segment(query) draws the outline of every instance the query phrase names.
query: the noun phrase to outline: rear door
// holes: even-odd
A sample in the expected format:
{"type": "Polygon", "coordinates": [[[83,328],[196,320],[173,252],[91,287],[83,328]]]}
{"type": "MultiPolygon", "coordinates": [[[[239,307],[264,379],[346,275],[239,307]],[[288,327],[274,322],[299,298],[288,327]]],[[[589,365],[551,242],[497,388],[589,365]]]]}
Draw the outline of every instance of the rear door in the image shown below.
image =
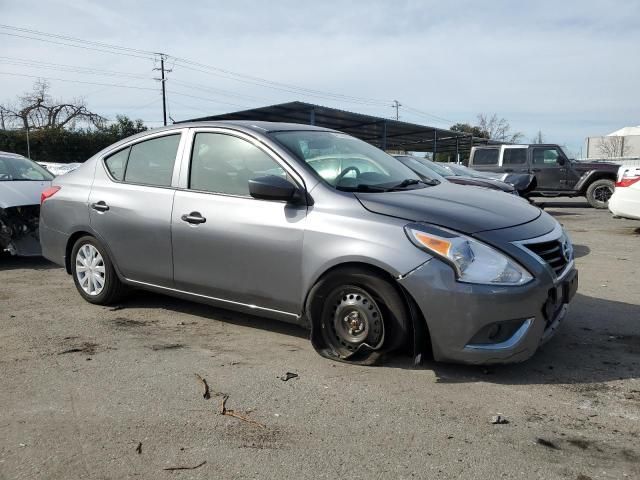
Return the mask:
{"type": "Polygon", "coordinates": [[[503,171],[507,173],[529,173],[529,167],[527,163],[527,147],[511,147],[505,146],[503,150],[503,156],[502,163],[503,171]]]}
{"type": "Polygon", "coordinates": [[[537,190],[545,190],[549,191],[568,190],[567,177],[567,173],[568,161],[558,147],[552,146],[538,146],[530,148],[530,156],[531,172],[535,175],[537,182],[537,190]]]}
{"type": "Polygon", "coordinates": [[[174,172],[176,159],[183,145],[183,135],[181,130],[142,138],[109,155],[97,164],[94,182],[89,196],[90,224],[105,244],[121,273],[128,279],[163,286],[171,286],[173,279],[170,226],[171,212],[175,190],[172,185],[177,182],[178,172],[174,172]]]}
{"type": "Polygon", "coordinates": [[[307,212],[307,205],[292,205],[285,202],[253,199],[249,194],[248,179],[266,175],[282,175],[302,187],[302,180],[287,166],[263,145],[248,135],[224,129],[198,129],[191,132],[192,142],[190,153],[184,157],[180,184],[182,188],[176,192],[172,216],[172,235],[175,285],[178,289],[233,303],[257,307],[264,312],[272,310],[294,314],[300,312],[302,245],[307,212]]]}

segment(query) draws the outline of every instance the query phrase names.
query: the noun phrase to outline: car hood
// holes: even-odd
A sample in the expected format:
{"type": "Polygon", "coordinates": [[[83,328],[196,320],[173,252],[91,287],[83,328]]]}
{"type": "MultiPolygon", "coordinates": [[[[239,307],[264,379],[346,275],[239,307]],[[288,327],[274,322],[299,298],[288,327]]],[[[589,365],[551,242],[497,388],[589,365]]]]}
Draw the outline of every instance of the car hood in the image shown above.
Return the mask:
{"type": "Polygon", "coordinates": [[[584,171],[597,170],[606,171],[617,172],[620,166],[619,164],[608,162],[600,162],[578,161],[571,161],[573,168],[580,171],[584,171]]]}
{"type": "Polygon", "coordinates": [[[416,222],[425,222],[445,227],[468,234],[511,227],[533,221],[541,215],[541,210],[520,197],[484,188],[475,188],[448,183],[443,183],[436,186],[404,191],[377,193],[355,193],[358,199],[366,209],[372,212],[416,222]]]}
{"type": "Polygon", "coordinates": [[[51,181],[0,181],[0,208],[5,208],[28,205],[38,205],[40,202],[40,196],[43,190],[51,185],[51,181]]]}

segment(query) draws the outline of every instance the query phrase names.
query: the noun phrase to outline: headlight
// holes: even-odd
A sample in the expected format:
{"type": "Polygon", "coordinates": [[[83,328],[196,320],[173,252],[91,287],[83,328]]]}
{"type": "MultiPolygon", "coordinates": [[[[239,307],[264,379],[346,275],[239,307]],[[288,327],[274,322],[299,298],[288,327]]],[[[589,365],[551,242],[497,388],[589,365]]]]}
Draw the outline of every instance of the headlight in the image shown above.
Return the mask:
{"type": "Polygon", "coordinates": [[[418,247],[438,257],[451,265],[455,271],[458,280],[462,282],[495,285],[509,285],[516,286],[525,284],[532,280],[532,276],[527,270],[505,255],[493,248],[467,236],[452,231],[426,224],[410,224],[405,227],[405,231],[411,241],[418,247]]]}

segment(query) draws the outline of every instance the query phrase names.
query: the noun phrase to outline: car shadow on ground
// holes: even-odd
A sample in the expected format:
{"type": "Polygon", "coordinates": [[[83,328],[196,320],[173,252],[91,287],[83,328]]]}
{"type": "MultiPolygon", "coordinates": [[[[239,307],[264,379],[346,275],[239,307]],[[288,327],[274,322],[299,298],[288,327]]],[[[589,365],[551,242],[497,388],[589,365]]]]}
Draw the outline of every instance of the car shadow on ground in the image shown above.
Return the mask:
{"type": "MultiPolygon", "coordinates": [[[[587,201],[572,201],[552,200],[548,200],[540,198],[533,198],[533,205],[543,209],[550,208],[564,208],[587,209],[593,209],[587,201]]],[[[577,215],[581,213],[575,213],[577,215]]]]}
{"type": "Polygon", "coordinates": [[[47,260],[43,257],[23,257],[13,256],[7,253],[0,253],[0,271],[16,270],[20,269],[43,270],[56,269],[61,267],[47,260]]]}
{"type": "Polygon", "coordinates": [[[112,308],[121,309],[131,308],[154,309],[161,309],[168,310],[212,320],[219,321],[239,326],[271,331],[280,334],[302,338],[308,338],[309,334],[307,330],[297,325],[263,317],[225,309],[206,304],[147,291],[135,290],[117,306],[112,308]]]}
{"type": "Polygon", "coordinates": [[[591,250],[589,246],[577,244],[573,244],[574,254],[574,258],[579,258],[584,257],[590,254],[591,250]]]}
{"type": "MultiPolygon", "coordinates": [[[[526,362],[511,365],[481,366],[469,366],[439,363],[428,359],[419,368],[433,370],[437,376],[439,383],[465,383],[482,382],[512,385],[545,384],[596,384],[613,380],[640,378],[640,306],[626,303],[607,300],[578,294],[572,303],[570,312],[554,337],[526,362]]],[[[408,358],[396,357],[386,366],[398,368],[416,368],[408,358]]]]}
{"type": "MultiPolygon", "coordinates": [[[[628,378],[640,378],[640,320],[640,306],[597,298],[578,294],[572,304],[569,314],[555,336],[530,359],[520,364],[488,366],[468,366],[442,363],[427,359],[419,366],[415,367],[412,360],[408,355],[399,354],[387,357],[381,368],[422,369],[435,371],[438,383],[460,383],[483,382],[511,385],[542,384],[594,384],[628,378]]],[[[163,309],[260,330],[307,339],[308,331],[302,327],[261,317],[232,311],[150,292],[136,291],[116,308],[138,308],[163,309]]],[[[318,361],[325,361],[318,356],[318,361]]]]}

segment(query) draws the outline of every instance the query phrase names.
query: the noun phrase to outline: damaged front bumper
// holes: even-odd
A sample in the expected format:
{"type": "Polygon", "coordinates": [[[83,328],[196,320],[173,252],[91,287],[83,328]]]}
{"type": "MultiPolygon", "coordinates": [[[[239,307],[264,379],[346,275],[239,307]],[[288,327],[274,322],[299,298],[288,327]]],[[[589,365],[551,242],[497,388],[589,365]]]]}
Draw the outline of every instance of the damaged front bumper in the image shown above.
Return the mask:
{"type": "Polygon", "coordinates": [[[398,281],[413,298],[422,312],[428,328],[434,359],[438,361],[473,364],[515,363],[529,359],[543,343],[550,339],[567,313],[569,303],[577,289],[577,270],[571,266],[557,280],[536,278],[528,284],[517,287],[479,285],[457,282],[450,266],[436,260],[431,260],[398,281]]]}
{"type": "Polygon", "coordinates": [[[37,256],[41,255],[41,249],[38,234],[40,205],[27,205],[25,206],[17,206],[5,208],[0,208],[0,251],[6,251],[13,255],[24,256],[37,256]]]}

